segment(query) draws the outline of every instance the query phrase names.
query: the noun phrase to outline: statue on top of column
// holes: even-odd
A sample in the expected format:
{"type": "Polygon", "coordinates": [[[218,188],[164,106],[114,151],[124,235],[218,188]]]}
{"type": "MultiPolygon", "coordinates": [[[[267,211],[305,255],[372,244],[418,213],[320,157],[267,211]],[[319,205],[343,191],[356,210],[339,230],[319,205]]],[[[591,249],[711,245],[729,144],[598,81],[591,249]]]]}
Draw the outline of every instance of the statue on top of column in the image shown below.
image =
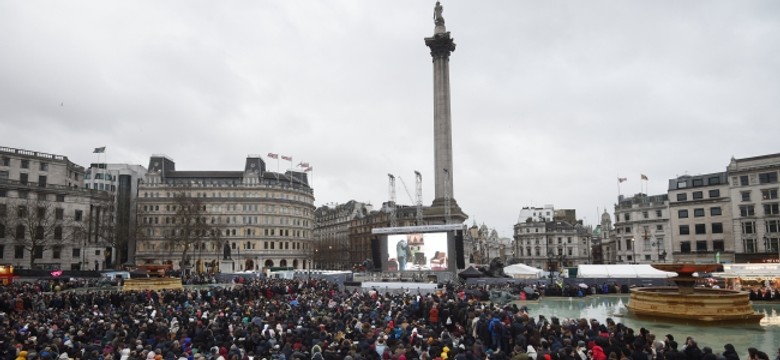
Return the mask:
{"type": "Polygon", "coordinates": [[[445,21],[442,15],[443,11],[443,7],[440,2],[441,1],[437,1],[435,6],[434,13],[434,21],[435,25],[444,25],[445,21]]]}

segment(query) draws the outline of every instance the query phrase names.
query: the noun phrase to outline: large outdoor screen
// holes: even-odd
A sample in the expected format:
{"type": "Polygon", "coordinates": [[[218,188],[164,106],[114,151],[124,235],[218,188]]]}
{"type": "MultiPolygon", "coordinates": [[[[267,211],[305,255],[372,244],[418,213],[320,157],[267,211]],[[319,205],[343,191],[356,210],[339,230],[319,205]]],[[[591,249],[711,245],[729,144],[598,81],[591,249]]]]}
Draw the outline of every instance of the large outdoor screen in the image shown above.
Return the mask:
{"type": "Polygon", "coordinates": [[[450,265],[450,252],[448,232],[432,232],[426,233],[388,234],[386,240],[386,269],[389,271],[446,271],[450,265]]]}

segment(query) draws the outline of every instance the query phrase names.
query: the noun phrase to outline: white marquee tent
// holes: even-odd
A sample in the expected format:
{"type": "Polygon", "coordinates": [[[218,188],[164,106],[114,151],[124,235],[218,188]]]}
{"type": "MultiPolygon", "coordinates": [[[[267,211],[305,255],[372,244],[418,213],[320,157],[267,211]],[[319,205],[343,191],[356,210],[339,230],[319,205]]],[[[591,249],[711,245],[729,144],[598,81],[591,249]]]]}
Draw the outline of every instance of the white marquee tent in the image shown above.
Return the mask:
{"type": "Polygon", "coordinates": [[[534,279],[543,278],[544,270],[523,264],[512,264],[514,265],[505,266],[503,270],[505,274],[518,279],[534,279]]]}
{"type": "Polygon", "coordinates": [[[648,264],[625,264],[603,265],[582,264],[578,266],[577,278],[667,278],[676,276],[675,272],[667,272],[655,269],[648,264]]]}

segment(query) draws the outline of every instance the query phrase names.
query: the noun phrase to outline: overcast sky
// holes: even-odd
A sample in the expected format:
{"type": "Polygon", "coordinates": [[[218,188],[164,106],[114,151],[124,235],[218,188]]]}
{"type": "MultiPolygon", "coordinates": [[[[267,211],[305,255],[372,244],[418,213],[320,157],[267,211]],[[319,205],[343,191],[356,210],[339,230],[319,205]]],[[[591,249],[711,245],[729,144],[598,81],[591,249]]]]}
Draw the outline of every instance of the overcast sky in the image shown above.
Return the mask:
{"type": "MultiPolygon", "coordinates": [[[[64,155],[84,167],[96,160],[92,148],[106,145],[108,162],[147,164],[150,154],[167,154],[181,170],[241,170],[248,154],[280,153],[312,164],[315,205],[353,200],[370,202],[377,208],[388,199],[388,172],[401,177],[414,198],[414,170],[422,172],[424,204],[433,199],[433,106],[432,61],[422,38],[433,35],[433,1],[411,0],[375,1],[2,1],[0,12],[0,145],[64,155]]],[[[724,171],[732,156],[739,158],[780,152],[780,1],[484,1],[444,0],[445,24],[458,45],[450,60],[454,162],[454,197],[473,222],[497,229],[501,236],[510,237],[521,207],[552,204],[557,208],[574,208],[588,225],[597,221],[597,209],[612,211],[618,195],[617,176],[629,178],[620,189],[626,196],[640,191],[640,174],[648,175],[647,193],[665,193],[668,180],[679,175],[724,171]]],[[[396,192],[399,204],[414,204],[399,180],[396,192]]],[[[277,171],[277,162],[267,158],[268,170],[277,171]]],[[[281,161],[279,171],[291,165],[281,161]]]]}

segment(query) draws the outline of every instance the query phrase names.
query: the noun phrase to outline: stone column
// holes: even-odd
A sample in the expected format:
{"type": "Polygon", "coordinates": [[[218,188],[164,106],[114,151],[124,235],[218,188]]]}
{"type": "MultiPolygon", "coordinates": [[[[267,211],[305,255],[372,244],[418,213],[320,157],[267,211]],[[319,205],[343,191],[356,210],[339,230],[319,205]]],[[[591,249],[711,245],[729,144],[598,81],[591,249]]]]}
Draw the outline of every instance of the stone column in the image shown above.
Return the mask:
{"type": "Polygon", "coordinates": [[[446,28],[442,14],[443,10],[441,4],[437,1],[434,13],[435,28],[433,37],[425,38],[425,43],[430,49],[433,63],[434,93],[434,167],[435,195],[432,206],[427,212],[425,218],[430,223],[462,223],[467,217],[461,210],[454,198],[452,142],[451,109],[449,73],[449,59],[451,52],[455,50],[455,44],[446,28]]]}

